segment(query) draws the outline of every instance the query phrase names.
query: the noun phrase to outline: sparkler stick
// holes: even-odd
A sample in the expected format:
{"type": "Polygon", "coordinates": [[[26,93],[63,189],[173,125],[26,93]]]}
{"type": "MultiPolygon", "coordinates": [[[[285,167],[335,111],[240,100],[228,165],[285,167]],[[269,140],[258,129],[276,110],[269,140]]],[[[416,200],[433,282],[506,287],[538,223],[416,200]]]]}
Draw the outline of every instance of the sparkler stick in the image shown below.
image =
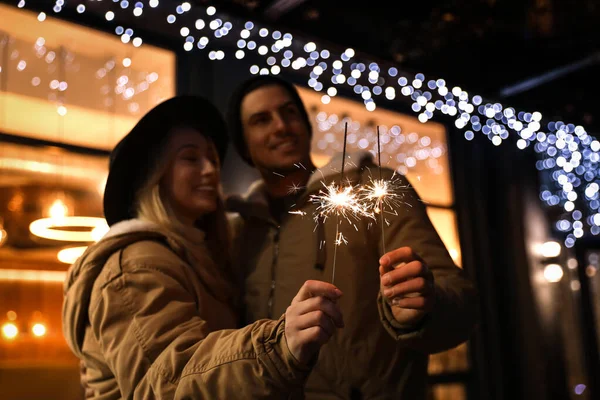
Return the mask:
{"type": "MultiPolygon", "coordinates": [[[[334,247],[333,268],[332,275],[332,279],[331,283],[334,284],[335,276],[336,261],[337,251],[338,246],[341,244],[341,238],[339,238],[339,213],[336,213],[336,233],[334,247]]],[[[343,183],[344,175],[344,170],[346,154],[347,132],[348,124],[349,123],[345,122],[344,134],[344,138],[342,158],[342,163],[340,177],[340,188],[343,183]]]]}
{"type": "MultiPolygon", "coordinates": [[[[383,202],[381,202],[380,207],[381,230],[382,244],[382,251],[384,255],[386,252],[385,241],[384,218],[383,202]]],[[[379,124],[377,127],[377,132],[378,154],[378,159],[379,179],[382,184],[383,182],[382,178],[381,165],[381,154],[380,139],[380,135],[379,124]]]]}

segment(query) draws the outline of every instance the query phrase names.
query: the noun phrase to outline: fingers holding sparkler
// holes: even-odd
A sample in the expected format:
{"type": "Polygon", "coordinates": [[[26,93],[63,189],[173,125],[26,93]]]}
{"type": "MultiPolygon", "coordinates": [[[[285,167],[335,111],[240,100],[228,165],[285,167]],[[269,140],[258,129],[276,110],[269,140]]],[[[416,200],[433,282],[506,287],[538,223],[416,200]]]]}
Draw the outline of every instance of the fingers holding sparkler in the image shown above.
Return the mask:
{"type": "Polygon", "coordinates": [[[337,301],[342,295],[341,291],[333,285],[322,281],[309,280],[304,283],[286,311],[285,335],[287,344],[291,352],[300,362],[307,363],[317,354],[320,347],[330,339],[337,329],[344,326],[343,317],[337,301]]]}
{"type": "Polygon", "coordinates": [[[421,258],[413,252],[410,247],[402,247],[389,252],[381,257],[379,270],[381,282],[381,293],[391,307],[393,315],[398,322],[405,324],[413,324],[421,320],[427,313],[433,309],[435,302],[435,291],[433,275],[421,258]]]}

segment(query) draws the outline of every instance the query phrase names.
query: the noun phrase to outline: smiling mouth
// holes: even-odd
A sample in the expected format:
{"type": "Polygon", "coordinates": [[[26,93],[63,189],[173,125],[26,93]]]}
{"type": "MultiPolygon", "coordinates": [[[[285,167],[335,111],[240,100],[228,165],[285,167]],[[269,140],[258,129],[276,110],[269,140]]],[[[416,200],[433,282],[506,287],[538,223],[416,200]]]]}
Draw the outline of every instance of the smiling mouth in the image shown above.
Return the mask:
{"type": "Polygon", "coordinates": [[[291,148],[296,146],[297,142],[295,139],[287,139],[289,140],[285,140],[279,143],[274,146],[274,149],[286,149],[291,148]]]}
{"type": "Polygon", "coordinates": [[[216,188],[212,186],[202,186],[195,188],[196,191],[200,191],[208,193],[214,193],[216,192],[216,188]]]}

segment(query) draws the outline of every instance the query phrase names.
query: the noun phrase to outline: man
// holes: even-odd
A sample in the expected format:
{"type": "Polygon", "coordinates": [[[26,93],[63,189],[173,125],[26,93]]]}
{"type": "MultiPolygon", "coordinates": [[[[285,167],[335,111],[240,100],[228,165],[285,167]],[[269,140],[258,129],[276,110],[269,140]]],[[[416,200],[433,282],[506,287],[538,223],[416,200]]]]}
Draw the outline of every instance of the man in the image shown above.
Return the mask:
{"type": "MultiPolygon", "coordinates": [[[[229,210],[236,213],[233,218],[235,264],[245,281],[246,322],[282,314],[299,287],[308,279],[330,280],[333,272],[335,246],[339,244],[336,255],[335,285],[345,293],[339,302],[346,324],[320,352],[317,364],[305,388],[306,399],[375,399],[425,399],[428,354],[452,348],[467,339],[475,321],[476,295],[472,285],[452,260],[429,220],[424,207],[413,190],[403,199],[407,205],[397,209],[398,215],[386,217],[390,224],[385,226],[386,247],[394,250],[381,255],[381,227],[369,218],[360,218],[351,224],[342,219],[336,227],[336,217],[322,218],[315,224],[313,218],[317,205],[310,201],[310,195],[339,180],[341,157],[334,158],[330,164],[317,172],[310,158],[311,125],[306,110],[293,85],[272,76],[257,76],[242,84],[232,96],[228,117],[233,142],[240,156],[260,172],[262,179],[253,184],[245,196],[233,196],[228,199],[229,210]],[[342,236],[348,243],[336,243],[342,236]]],[[[345,177],[353,184],[368,184],[376,168],[369,153],[354,155],[352,160],[345,160],[345,177]]],[[[390,179],[394,171],[384,169],[384,179],[390,179]]]]}

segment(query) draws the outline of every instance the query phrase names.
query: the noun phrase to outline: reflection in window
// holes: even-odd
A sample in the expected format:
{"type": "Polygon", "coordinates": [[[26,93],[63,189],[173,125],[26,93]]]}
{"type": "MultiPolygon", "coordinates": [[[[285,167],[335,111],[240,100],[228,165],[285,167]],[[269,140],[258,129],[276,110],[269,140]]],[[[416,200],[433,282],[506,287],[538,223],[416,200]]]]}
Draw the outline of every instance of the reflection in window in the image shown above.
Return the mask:
{"type": "MultiPolygon", "coordinates": [[[[0,133],[64,144],[107,150],[112,148],[151,107],[175,94],[175,53],[148,45],[124,44],[116,37],[77,25],[50,18],[42,24],[37,21],[36,14],[0,4],[3,22],[0,36],[0,133]]],[[[100,237],[105,227],[97,220],[102,220],[102,195],[108,167],[108,157],[77,154],[58,148],[45,148],[3,143],[0,149],[0,198],[3,253],[18,251],[17,257],[34,253],[50,255],[48,262],[72,262],[85,247],[79,238],[85,236],[67,232],[85,227],[90,238],[100,237]],[[33,229],[30,223],[58,216],[70,223],[57,227],[44,221],[33,229]],[[75,221],[83,226],[70,227],[75,221]],[[51,239],[46,236],[59,237],[63,239],[51,239]],[[57,230],[65,234],[55,235],[57,230]]]]}
{"type": "Polygon", "coordinates": [[[0,14],[2,18],[2,30],[0,34],[0,82],[4,83],[0,89],[0,132],[97,148],[110,149],[120,138],[124,136],[144,113],[161,101],[174,95],[174,80],[175,58],[174,53],[144,44],[140,47],[122,43],[117,37],[72,24],[50,18],[40,24],[33,13],[0,4],[0,14]]]}
{"type": "Polygon", "coordinates": [[[376,126],[380,125],[381,159],[382,165],[393,169],[406,176],[420,196],[425,202],[443,206],[452,206],[453,199],[446,143],[446,132],[443,125],[431,122],[423,124],[413,117],[385,110],[369,112],[360,104],[350,100],[336,97],[326,105],[322,104],[317,93],[309,89],[299,88],[300,94],[309,111],[313,124],[312,154],[317,168],[327,162],[331,156],[343,151],[344,126],[348,121],[347,152],[370,151],[374,156],[378,155],[376,126]]]}

